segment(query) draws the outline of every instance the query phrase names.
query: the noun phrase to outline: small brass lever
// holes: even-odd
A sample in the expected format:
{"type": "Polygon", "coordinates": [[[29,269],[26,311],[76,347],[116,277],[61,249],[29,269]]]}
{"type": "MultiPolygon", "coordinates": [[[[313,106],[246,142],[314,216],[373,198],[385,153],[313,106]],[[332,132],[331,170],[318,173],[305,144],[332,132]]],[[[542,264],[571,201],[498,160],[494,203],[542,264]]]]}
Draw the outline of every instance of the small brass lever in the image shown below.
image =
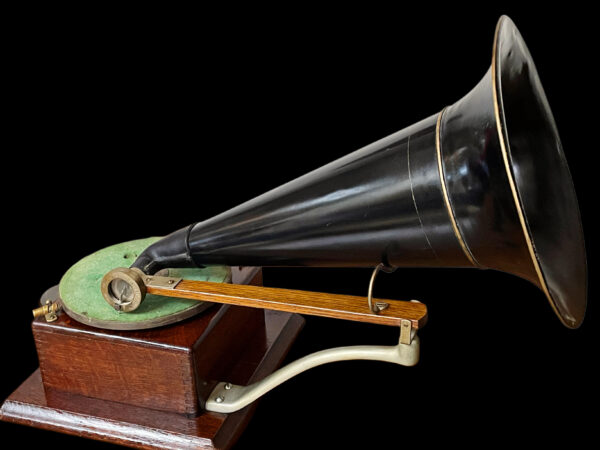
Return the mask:
{"type": "Polygon", "coordinates": [[[39,318],[37,317],[45,316],[47,322],[54,322],[57,318],[56,312],[60,310],[61,306],[60,306],[59,302],[52,302],[51,300],[47,300],[45,304],[37,308],[33,309],[32,313],[33,313],[34,318],[39,318]]]}

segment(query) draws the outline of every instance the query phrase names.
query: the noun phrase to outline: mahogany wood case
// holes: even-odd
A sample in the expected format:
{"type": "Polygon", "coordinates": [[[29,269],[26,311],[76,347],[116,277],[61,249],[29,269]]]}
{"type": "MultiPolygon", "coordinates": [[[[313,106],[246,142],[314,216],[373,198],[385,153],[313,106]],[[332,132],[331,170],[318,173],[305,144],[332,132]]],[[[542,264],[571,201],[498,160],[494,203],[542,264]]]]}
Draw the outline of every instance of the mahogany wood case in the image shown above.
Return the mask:
{"type": "MultiPolygon", "coordinates": [[[[1,407],[0,416],[3,420],[139,448],[228,448],[235,442],[255,409],[254,404],[234,414],[207,413],[201,409],[205,399],[217,382],[225,380],[237,384],[249,384],[269,374],[279,365],[303,325],[303,319],[293,314],[227,305],[216,305],[204,313],[175,325],[140,331],[122,331],[102,330],[83,325],[62,313],[56,322],[47,323],[43,317],[33,321],[32,328],[41,367],[19,387],[1,407]]],[[[263,280],[260,273],[251,282],[259,285],[263,280]]]]}

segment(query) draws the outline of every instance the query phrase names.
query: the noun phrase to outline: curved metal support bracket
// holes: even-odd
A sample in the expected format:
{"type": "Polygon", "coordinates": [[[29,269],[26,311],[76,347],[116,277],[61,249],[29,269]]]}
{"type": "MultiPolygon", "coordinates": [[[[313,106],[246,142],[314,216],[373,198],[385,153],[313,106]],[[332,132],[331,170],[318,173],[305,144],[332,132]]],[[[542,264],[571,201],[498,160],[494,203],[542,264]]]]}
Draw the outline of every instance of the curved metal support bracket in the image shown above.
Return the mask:
{"type": "Polygon", "coordinates": [[[405,327],[401,327],[401,337],[397,346],[355,346],[334,348],[321,351],[303,357],[276,371],[262,380],[247,386],[241,386],[223,382],[218,383],[210,395],[205,405],[207,411],[226,413],[231,413],[242,409],[274,388],[295,376],[314,367],[333,362],[349,360],[374,360],[394,363],[406,366],[412,366],[418,363],[420,346],[419,339],[415,334],[416,330],[410,330],[408,340],[406,335],[405,327]]]}

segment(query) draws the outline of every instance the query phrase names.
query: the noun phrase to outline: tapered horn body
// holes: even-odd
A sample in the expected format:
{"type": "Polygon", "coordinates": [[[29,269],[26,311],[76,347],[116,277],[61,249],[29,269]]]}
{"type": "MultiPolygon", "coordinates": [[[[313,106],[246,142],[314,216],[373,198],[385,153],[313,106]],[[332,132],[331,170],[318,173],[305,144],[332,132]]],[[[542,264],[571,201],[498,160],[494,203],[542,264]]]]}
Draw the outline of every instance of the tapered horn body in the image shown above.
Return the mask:
{"type": "Polygon", "coordinates": [[[532,59],[517,29],[509,18],[502,17],[497,26],[491,67],[476,87],[462,99],[441,112],[219,215],[177,231],[147,249],[133,265],[149,274],[165,267],[214,264],[264,266],[372,267],[382,263],[389,267],[469,267],[505,271],[529,280],[542,290],[565,325],[574,328],[580,324],[585,314],[587,279],[585,251],[577,200],[556,127],[532,59]]]}

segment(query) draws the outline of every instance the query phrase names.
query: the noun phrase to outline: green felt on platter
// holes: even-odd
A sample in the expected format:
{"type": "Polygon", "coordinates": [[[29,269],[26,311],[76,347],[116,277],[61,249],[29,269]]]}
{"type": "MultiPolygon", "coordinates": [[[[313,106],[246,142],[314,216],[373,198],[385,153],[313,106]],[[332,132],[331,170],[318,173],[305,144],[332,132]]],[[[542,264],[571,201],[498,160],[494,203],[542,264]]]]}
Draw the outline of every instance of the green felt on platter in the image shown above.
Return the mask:
{"type": "MultiPolygon", "coordinates": [[[[132,328],[136,328],[136,323],[145,324],[173,315],[182,315],[188,317],[191,309],[198,308],[200,301],[171,298],[148,294],[137,310],[130,312],[120,312],[111,307],[103,298],[100,287],[101,281],[104,275],[111,270],[118,267],[129,267],[143,250],[161,238],[154,237],[121,243],[105,248],[83,258],[69,269],[62,278],[59,285],[60,296],[65,310],[70,316],[90,324],[100,323],[102,327],[109,328],[111,323],[122,324],[130,323],[132,328]]],[[[231,276],[230,268],[226,266],[211,266],[201,269],[169,269],[169,276],[180,277],[193,280],[219,282],[230,282],[231,276]]]]}

